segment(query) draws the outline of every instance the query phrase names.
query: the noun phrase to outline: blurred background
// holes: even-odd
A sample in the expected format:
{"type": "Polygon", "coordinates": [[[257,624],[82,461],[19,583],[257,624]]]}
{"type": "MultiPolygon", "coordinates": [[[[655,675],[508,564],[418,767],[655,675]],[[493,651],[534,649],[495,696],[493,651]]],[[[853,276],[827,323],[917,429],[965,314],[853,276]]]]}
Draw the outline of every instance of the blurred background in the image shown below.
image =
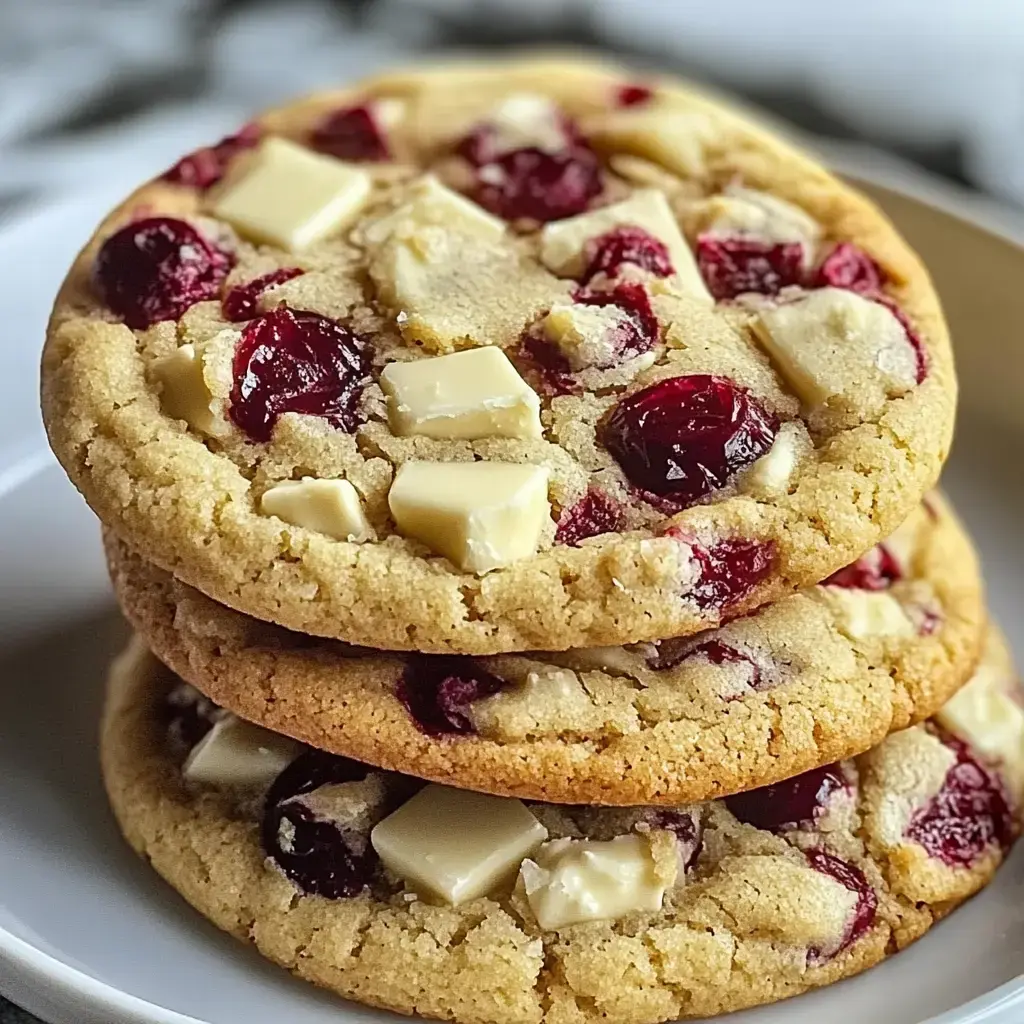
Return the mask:
{"type": "Polygon", "coordinates": [[[112,198],[198,144],[214,140],[266,104],[421,54],[488,51],[539,42],[573,44],[613,52],[640,68],[678,71],[743,96],[822,140],[820,147],[849,166],[868,165],[896,175],[916,166],[1024,209],[1024,0],[859,0],[852,4],[798,0],[719,0],[697,3],[668,0],[0,0],[0,220],[82,189],[109,189],[112,198]]]}

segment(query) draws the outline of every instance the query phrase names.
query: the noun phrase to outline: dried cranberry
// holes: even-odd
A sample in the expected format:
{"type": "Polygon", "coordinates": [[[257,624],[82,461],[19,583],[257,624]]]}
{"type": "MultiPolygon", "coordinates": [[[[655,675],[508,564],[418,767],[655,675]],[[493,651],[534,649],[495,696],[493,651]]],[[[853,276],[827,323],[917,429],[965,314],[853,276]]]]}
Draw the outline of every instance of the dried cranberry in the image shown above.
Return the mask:
{"type": "Polygon", "coordinates": [[[839,570],[824,581],[824,585],[873,591],[886,590],[892,583],[901,579],[903,574],[897,560],[884,544],[878,544],[855,562],[839,570]]]}
{"type": "Polygon", "coordinates": [[[582,288],[576,291],[572,299],[579,304],[600,307],[615,306],[627,315],[619,325],[614,347],[615,356],[608,366],[648,351],[657,341],[659,336],[659,325],[650,303],[649,295],[643,286],[637,283],[621,282],[609,291],[582,288]]]}
{"type": "Polygon", "coordinates": [[[235,323],[250,319],[255,316],[257,303],[264,291],[271,287],[285,282],[303,274],[304,270],[297,268],[282,268],[260,276],[244,284],[231,288],[222,300],[222,311],[224,318],[235,323]]]}
{"type": "Polygon", "coordinates": [[[356,896],[371,882],[379,860],[367,837],[350,832],[339,823],[321,818],[300,798],[324,786],[364,780],[370,770],[367,766],[355,761],[311,749],[299,756],[276,779],[267,793],[261,831],[264,851],[293,883],[306,893],[332,899],[356,896]]]}
{"type": "Polygon", "coordinates": [[[244,126],[235,134],[226,137],[213,146],[200,148],[183,158],[163,175],[164,180],[204,191],[220,181],[232,159],[239,153],[255,146],[261,137],[262,131],[258,124],[251,123],[244,126]]]}
{"type": "Polygon", "coordinates": [[[804,250],[801,243],[766,243],[744,238],[720,238],[704,235],[698,239],[697,260],[701,274],[713,297],[719,301],[731,299],[745,293],[776,295],[785,287],[802,283],[804,250]]]}
{"type": "Polygon", "coordinates": [[[287,411],[319,416],[341,429],[350,433],[358,424],[358,402],[368,377],[370,352],[364,340],[336,322],[313,312],[294,311],[282,306],[253,320],[245,327],[234,357],[235,384],[231,393],[230,414],[236,425],[254,440],[268,441],[279,416],[287,411]]]}
{"type": "Polygon", "coordinates": [[[808,963],[821,964],[833,958],[848,947],[870,929],[875,920],[877,908],[877,895],[860,869],[854,865],[820,849],[806,851],[805,855],[812,868],[832,878],[857,896],[857,901],[838,946],[827,951],[812,948],[808,952],[808,963]]]}
{"type": "Polygon", "coordinates": [[[471,658],[455,656],[418,656],[410,659],[396,689],[396,695],[421,730],[428,735],[471,734],[475,731],[469,712],[470,706],[476,701],[496,693],[505,688],[504,682],[484,669],[471,658]]]}
{"type": "Polygon", "coordinates": [[[1003,783],[997,774],[979,761],[962,741],[950,735],[943,735],[942,741],[955,752],[957,760],[948,771],[939,791],[926,806],[915,813],[906,831],[906,837],[921,846],[932,856],[950,866],[970,866],[994,845],[1007,849],[1015,837],[1015,819],[1003,783]]]}
{"type": "Polygon", "coordinates": [[[918,624],[918,634],[922,636],[927,636],[934,635],[938,630],[942,624],[943,620],[941,614],[933,609],[925,608],[920,608],[920,618],[918,624]]]}
{"type": "Polygon", "coordinates": [[[313,148],[338,159],[356,162],[381,162],[390,159],[391,154],[384,131],[371,108],[366,104],[347,107],[331,113],[313,130],[310,141],[313,148]]]}
{"type": "Polygon", "coordinates": [[[650,814],[649,823],[652,828],[673,832],[676,837],[684,870],[691,868],[698,858],[703,847],[703,825],[697,813],[692,811],[683,812],[669,809],[656,809],[650,814]]]}
{"type": "Polygon", "coordinates": [[[725,798],[726,806],[737,819],[760,829],[777,832],[810,827],[825,813],[832,798],[838,792],[848,791],[849,787],[841,768],[837,763],[809,771],[781,782],[750,791],[736,794],[725,798]]]}
{"type": "Polygon", "coordinates": [[[631,226],[620,226],[588,242],[585,248],[586,269],[583,276],[583,281],[590,281],[595,275],[602,273],[610,277],[616,276],[624,265],[630,265],[661,278],[667,277],[675,272],[667,246],[642,228],[631,226]]]}
{"type": "Polygon", "coordinates": [[[761,581],[768,577],[774,568],[776,551],[774,542],[730,538],[718,542],[709,548],[693,543],[691,550],[700,568],[700,575],[693,589],[694,600],[701,609],[726,609],[747,597],[761,581]]]}
{"type": "Polygon", "coordinates": [[[723,377],[696,374],[665,379],[625,398],[614,407],[600,431],[600,439],[635,486],[664,499],[673,510],[687,508],[727,484],[734,474],[752,463],[769,451],[779,428],[779,420],[744,388],[723,377]]]}
{"type": "Polygon", "coordinates": [[[169,740],[176,753],[184,754],[197,744],[210,731],[222,712],[220,708],[189,684],[182,682],[172,688],[165,697],[165,708],[169,740]]]}
{"type": "Polygon", "coordinates": [[[528,331],[523,337],[518,355],[526,371],[533,371],[540,377],[539,388],[545,393],[555,395],[571,394],[580,390],[580,385],[565,356],[553,345],[537,333],[528,331]]]}
{"type": "Polygon", "coordinates": [[[506,153],[483,165],[478,171],[475,198],[480,205],[505,220],[528,219],[544,223],[575,215],[586,210],[591,200],[601,192],[603,185],[600,163],[594,151],[583,145],[575,145],[561,152],[551,154],[533,146],[506,153]]]}
{"type": "Polygon", "coordinates": [[[564,511],[558,522],[554,543],[575,546],[583,539],[619,530],[622,523],[622,509],[620,505],[603,492],[592,487],[582,499],[564,511]]]}
{"type": "Polygon", "coordinates": [[[151,217],[128,224],[106,240],[98,253],[94,270],[96,284],[107,305],[132,329],[144,329],[159,321],[176,319],[194,304],[217,297],[223,282],[233,263],[232,257],[215,247],[187,222],[167,217],[151,217]]]}
{"type": "Polygon", "coordinates": [[[650,87],[639,84],[627,84],[618,88],[615,94],[615,104],[620,107],[630,107],[644,104],[650,101],[654,95],[654,91],[650,87]]]}
{"type": "Polygon", "coordinates": [[[844,242],[836,245],[818,267],[813,283],[813,287],[835,287],[873,296],[881,291],[884,281],[883,272],[875,260],[857,246],[844,242]]]}

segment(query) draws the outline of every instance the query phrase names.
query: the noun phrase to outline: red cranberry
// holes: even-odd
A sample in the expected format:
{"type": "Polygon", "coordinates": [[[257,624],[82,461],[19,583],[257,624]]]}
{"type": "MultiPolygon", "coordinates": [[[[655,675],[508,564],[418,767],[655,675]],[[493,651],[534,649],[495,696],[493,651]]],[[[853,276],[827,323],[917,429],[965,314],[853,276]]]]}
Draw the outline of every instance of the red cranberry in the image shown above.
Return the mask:
{"type": "Polygon", "coordinates": [[[764,830],[778,832],[811,827],[827,810],[830,802],[836,793],[849,791],[849,786],[839,765],[833,764],[806,772],[781,782],[743,793],[738,793],[725,798],[726,806],[738,820],[764,830]]]}
{"type": "Polygon", "coordinates": [[[1014,815],[1003,784],[998,775],[974,757],[965,743],[950,735],[943,735],[942,741],[956,753],[957,759],[947,774],[940,790],[927,805],[915,813],[906,832],[906,837],[921,846],[933,857],[952,867],[969,867],[994,845],[1006,850],[1014,839],[1016,829],[1014,815]]]}
{"type": "Polygon", "coordinates": [[[229,290],[222,301],[222,311],[224,318],[235,323],[253,318],[256,314],[257,303],[263,292],[269,288],[285,282],[303,274],[305,271],[298,268],[282,268],[260,276],[244,284],[235,286],[229,290]]]}
{"type": "Polygon", "coordinates": [[[611,291],[584,289],[577,290],[572,299],[579,304],[600,307],[614,306],[628,314],[619,327],[615,345],[615,356],[610,365],[646,352],[657,342],[659,335],[659,324],[651,306],[648,293],[641,284],[625,282],[617,284],[611,291]]]}
{"type": "Polygon", "coordinates": [[[473,734],[475,730],[468,709],[476,701],[496,693],[505,688],[504,682],[485,670],[470,658],[455,656],[419,656],[410,659],[396,689],[396,695],[423,733],[433,736],[452,734],[473,734]]]}
{"type": "Polygon", "coordinates": [[[654,97],[654,91],[650,87],[640,84],[628,84],[618,88],[615,95],[615,104],[620,107],[631,107],[647,103],[654,97]]]}
{"type": "Polygon", "coordinates": [[[530,331],[524,334],[518,355],[526,372],[534,372],[540,378],[538,388],[546,394],[557,395],[571,394],[580,390],[580,385],[565,356],[555,347],[537,333],[530,331]]]}
{"type": "Polygon", "coordinates": [[[230,414],[237,426],[255,441],[268,441],[279,416],[286,411],[321,416],[340,429],[350,433],[359,424],[358,402],[368,377],[370,353],[364,340],[336,322],[313,312],[294,311],[282,306],[253,320],[245,327],[234,357],[235,384],[232,390],[230,414]]]}
{"type": "Polygon", "coordinates": [[[776,551],[774,542],[730,538],[718,542],[709,549],[694,543],[691,550],[700,567],[700,575],[693,591],[694,599],[700,609],[727,609],[748,596],[760,582],[770,575],[774,567],[776,551]]]}
{"type": "Polygon", "coordinates": [[[183,682],[170,689],[165,698],[165,708],[169,740],[176,753],[184,755],[193,747],[210,731],[222,712],[216,705],[192,686],[183,682]]]}
{"type": "Polygon", "coordinates": [[[623,266],[630,265],[661,278],[667,277],[675,272],[667,247],[659,240],[641,228],[632,226],[620,226],[588,242],[585,248],[586,269],[583,276],[583,281],[589,281],[600,272],[612,278],[616,276],[623,266]]]}
{"type": "Polygon", "coordinates": [[[780,421],[744,388],[723,377],[696,374],[664,379],[618,402],[600,430],[600,439],[620,465],[628,478],[638,488],[663,498],[673,510],[685,509],[726,485],[735,473],[748,466],[770,450],[780,421]]]}
{"type": "Polygon", "coordinates": [[[585,496],[572,506],[564,511],[558,522],[554,543],[576,547],[583,539],[619,530],[622,523],[622,509],[620,505],[603,492],[592,487],[585,496]]]}
{"type": "Polygon", "coordinates": [[[941,625],[943,620],[940,613],[932,609],[926,608],[920,609],[920,619],[918,625],[918,633],[922,636],[928,636],[933,635],[937,632],[941,625]]]}
{"type": "Polygon", "coordinates": [[[903,574],[897,560],[884,544],[878,544],[855,562],[839,570],[824,581],[824,585],[873,591],[886,590],[892,583],[901,579],[903,574]]]}
{"type": "MultiPolygon", "coordinates": [[[[713,665],[734,664],[742,664],[746,666],[747,675],[746,684],[754,690],[761,690],[763,682],[761,668],[750,656],[717,639],[702,641],[695,637],[682,637],[660,641],[657,645],[655,654],[647,660],[650,667],[656,671],[668,670],[692,658],[703,658],[713,665]]],[[[734,697],[742,695],[737,693],[734,697]]]]}
{"type": "Polygon", "coordinates": [[[884,281],[884,274],[876,261],[860,248],[850,243],[843,242],[836,245],[818,267],[813,283],[813,287],[835,287],[873,296],[881,291],[884,281]]]}
{"type": "Polygon", "coordinates": [[[106,240],[98,253],[94,270],[96,284],[107,305],[132,329],[144,329],[159,321],[177,319],[193,304],[218,297],[223,282],[233,263],[231,256],[215,247],[187,222],[166,217],[151,217],[128,224],[106,240]]]}
{"type": "Polygon", "coordinates": [[[652,828],[673,832],[677,840],[681,861],[685,870],[691,868],[698,858],[702,849],[703,841],[703,825],[698,814],[694,811],[679,811],[671,809],[654,809],[648,819],[652,828]]]}
{"type": "Polygon", "coordinates": [[[847,948],[871,928],[875,920],[877,908],[877,895],[859,868],[820,849],[805,851],[805,855],[812,868],[832,878],[857,895],[857,902],[838,947],[825,951],[813,948],[808,951],[808,962],[817,965],[828,961],[847,948]]]}
{"type": "Polygon", "coordinates": [[[367,766],[349,759],[310,749],[299,756],[274,781],[266,797],[261,832],[264,851],[278,866],[288,879],[305,893],[335,899],[357,896],[372,880],[379,861],[366,835],[357,834],[340,823],[319,817],[301,798],[324,786],[364,780],[370,770],[367,766]]]}
{"type": "Polygon", "coordinates": [[[200,148],[183,158],[163,175],[165,181],[202,190],[208,189],[221,180],[233,158],[239,153],[255,146],[261,137],[262,131],[258,124],[251,123],[242,127],[238,133],[226,137],[213,146],[200,148]]]}
{"type": "Polygon", "coordinates": [[[803,278],[803,247],[801,243],[766,243],[744,238],[720,238],[704,235],[698,239],[697,260],[701,274],[711,294],[717,301],[728,300],[745,293],[776,295],[785,287],[800,284],[803,278]]]}
{"type": "Polygon", "coordinates": [[[313,148],[341,160],[356,162],[380,162],[389,160],[391,155],[384,130],[370,106],[363,104],[343,108],[328,115],[313,131],[310,141],[313,148]]]}

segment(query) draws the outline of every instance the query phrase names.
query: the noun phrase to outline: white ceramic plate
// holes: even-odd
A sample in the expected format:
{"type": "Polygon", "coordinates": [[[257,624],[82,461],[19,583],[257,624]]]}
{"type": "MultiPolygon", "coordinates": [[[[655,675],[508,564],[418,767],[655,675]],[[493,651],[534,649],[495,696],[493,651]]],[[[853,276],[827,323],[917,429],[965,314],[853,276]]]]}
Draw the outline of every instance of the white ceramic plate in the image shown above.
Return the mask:
{"type": "MultiPolygon", "coordinates": [[[[105,663],[124,635],[111,601],[101,563],[96,524],[45,450],[37,421],[35,366],[50,297],[73,251],[113,196],[105,194],[50,210],[0,232],[0,280],[6,297],[0,333],[0,823],[0,991],[54,1024],[238,1024],[338,1024],[399,1019],[335,1000],[295,981],[212,928],[131,854],[121,840],[104,800],[96,763],[95,736],[105,663]]],[[[993,604],[1023,655],[1024,634],[1017,618],[1024,598],[1024,557],[1018,527],[1024,515],[1024,490],[1019,457],[1024,421],[1012,398],[1024,383],[1020,362],[1006,361],[1024,315],[1024,250],[908,199],[888,194],[887,204],[933,265],[964,350],[965,417],[947,485],[973,528],[987,565],[993,604]]],[[[1024,854],[1021,848],[990,888],[912,948],[859,978],[786,1003],[729,1017],[731,1024],[860,1024],[867,1020],[914,1024],[933,1018],[943,1024],[1006,1024],[1024,1013],[1024,854]]]]}

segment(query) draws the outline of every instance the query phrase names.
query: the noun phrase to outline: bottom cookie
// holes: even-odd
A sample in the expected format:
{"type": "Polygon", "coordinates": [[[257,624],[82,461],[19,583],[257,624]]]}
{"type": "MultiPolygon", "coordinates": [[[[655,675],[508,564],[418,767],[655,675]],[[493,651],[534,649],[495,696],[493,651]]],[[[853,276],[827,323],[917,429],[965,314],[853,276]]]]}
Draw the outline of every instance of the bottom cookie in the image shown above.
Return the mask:
{"type": "Polygon", "coordinates": [[[978,674],[935,719],[892,736],[860,757],[725,800],[674,808],[605,808],[528,803],[429,785],[320,752],[250,725],[219,709],[164,669],[137,638],[113,667],[102,734],[103,770],[112,805],[127,839],[200,913],[293,973],[351,999],[399,1011],[464,1022],[567,1024],[595,1020],[640,1024],[716,1014],[786,998],[860,972],[907,945],[990,880],[1018,833],[1017,810],[1024,787],[1024,719],[1005,646],[994,636],[978,674]]]}

